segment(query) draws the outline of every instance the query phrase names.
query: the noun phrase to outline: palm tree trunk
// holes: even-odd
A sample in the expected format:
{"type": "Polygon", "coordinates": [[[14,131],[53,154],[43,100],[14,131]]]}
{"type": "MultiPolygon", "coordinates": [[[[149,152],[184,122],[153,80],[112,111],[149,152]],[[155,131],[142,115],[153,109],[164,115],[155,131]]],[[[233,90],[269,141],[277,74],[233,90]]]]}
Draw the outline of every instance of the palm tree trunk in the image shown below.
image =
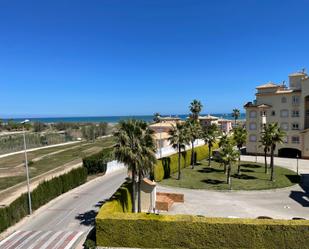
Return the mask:
{"type": "Polygon", "coordinates": [[[240,175],[241,173],[240,168],[241,170],[240,161],[240,157],[239,155],[238,162],[238,172],[237,170],[238,173],[236,174],[240,175]]]}
{"type": "Polygon", "coordinates": [[[229,163],[227,170],[227,183],[229,186],[231,182],[230,175],[231,171],[231,167],[229,163]]]}
{"type": "Polygon", "coordinates": [[[208,155],[209,153],[208,158],[209,164],[208,165],[210,168],[211,164],[211,144],[208,144],[208,155]]]}
{"type": "Polygon", "coordinates": [[[224,164],[224,174],[227,174],[227,166],[228,165],[224,164]]]}
{"type": "Polygon", "coordinates": [[[138,213],[141,213],[141,181],[142,177],[140,172],[139,171],[138,180],[138,213]]]}
{"type": "Polygon", "coordinates": [[[178,175],[177,180],[180,180],[181,178],[181,149],[179,145],[178,148],[178,175]]]}
{"type": "Polygon", "coordinates": [[[269,180],[274,181],[274,150],[275,149],[271,148],[271,159],[270,163],[271,173],[271,179],[269,180]]]}
{"type": "Polygon", "coordinates": [[[264,154],[265,166],[265,174],[269,173],[268,172],[267,158],[267,152],[268,151],[264,150],[264,154]]]}
{"type": "Polygon", "coordinates": [[[194,163],[195,165],[194,160],[195,160],[194,149],[194,139],[192,143],[191,141],[192,146],[191,157],[191,167],[193,170],[194,167],[194,163]]]}
{"type": "Polygon", "coordinates": [[[136,180],[135,182],[136,178],[136,174],[135,167],[133,167],[132,170],[132,212],[135,213],[136,213],[136,180]]]}

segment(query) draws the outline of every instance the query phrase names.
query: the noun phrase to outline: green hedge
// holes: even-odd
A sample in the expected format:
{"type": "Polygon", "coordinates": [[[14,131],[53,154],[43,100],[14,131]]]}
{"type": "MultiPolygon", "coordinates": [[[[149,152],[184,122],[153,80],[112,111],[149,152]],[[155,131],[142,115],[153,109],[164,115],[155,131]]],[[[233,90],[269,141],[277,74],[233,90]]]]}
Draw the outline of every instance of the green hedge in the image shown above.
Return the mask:
{"type": "Polygon", "coordinates": [[[132,184],[128,182],[125,182],[115,193],[102,207],[100,210],[98,215],[107,214],[111,214],[117,212],[122,212],[126,213],[132,211],[132,200],[131,196],[132,190],[132,184]]]}
{"type": "MultiPolygon", "coordinates": [[[[32,209],[35,210],[47,203],[51,200],[60,195],[86,182],[87,178],[87,171],[84,167],[80,167],[72,170],[66,174],[50,179],[52,180],[42,182],[31,192],[32,202],[32,209]]],[[[8,206],[4,208],[0,208],[0,232],[13,225],[19,221],[28,214],[28,194],[23,194],[8,206]]]]}
{"type": "Polygon", "coordinates": [[[113,148],[105,148],[100,152],[87,157],[83,158],[83,165],[87,170],[89,175],[90,174],[105,173],[107,168],[107,162],[111,161],[113,157],[112,158],[112,154],[113,148]]]}
{"type": "Polygon", "coordinates": [[[116,213],[113,214],[100,212],[96,220],[96,234],[97,246],[118,247],[149,248],[167,248],[200,249],[204,248],[211,249],[223,248],[236,249],[282,249],[309,248],[309,221],[258,220],[244,219],[212,218],[206,218],[183,215],[157,215],[141,213],[142,214],[116,213]]]}
{"type": "MultiPolygon", "coordinates": [[[[176,173],[178,170],[178,155],[177,153],[167,157],[165,157],[159,160],[158,161],[154,168],[154,180],[158,182],[162,180],[170,177],[170,175],[176,173]]],[[[195,157],[196,161],[200,161],[207,158],[208,158],[209,153],[207,144],[202,146],[197,147],[194,149],[195,155],[195,157]]],[[[181,168],[184,168],[189,166],[191,162],[191,155],[192,151],[191,149],[184,152],[182,152],[181,163],[181,168]]],[[[215,149],[218,146],[214,146],[215,149]]]]}

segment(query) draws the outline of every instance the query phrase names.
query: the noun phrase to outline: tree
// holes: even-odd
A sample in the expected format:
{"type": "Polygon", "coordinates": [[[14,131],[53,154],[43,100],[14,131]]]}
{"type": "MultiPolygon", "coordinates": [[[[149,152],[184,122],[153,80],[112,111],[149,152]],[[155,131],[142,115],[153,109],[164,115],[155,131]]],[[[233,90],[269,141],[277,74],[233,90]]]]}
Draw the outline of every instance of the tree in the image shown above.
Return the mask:
{"type": "Polygon", "coordinates": [[[217,140],[219,132],[218,129],[217,125],[213,124],[207,127],[203,128],[202,137],[205,142],[208,146],[209,155],[208,156],[208,161],[209,161],[208,165],[210,166],[211,164],[211,150],[214,144],[217,140]]]}
{"type": "Polygon", "coordinates": [[[267,155],[269,153],[271,145],[272,142],[270,137],[268,133],[265,132],[265,129],[262,133],[261,140],[259,141],[260,145],[260,147],[263,147],[264,155],[265,170],[265,174],[269,173],[268,172],[267,155]]]}
{"type": "Polygon", "coordinates": [[[233,118],[234,116],[235,123],[235,127],[237,123],[238,118],[239,120],[240,114],[240,110],[238,109],[233,109],[232,116],[233,118]]]}
{"type": "Polygon", "coordinates": [[[234,129],[233,138],[239,151],[238,166],[238,170],[237,172],[239,176],[240,174],[240,161],[241,149],[246,142],[247,137],[247,133],[246,129],[241,127],[238,127],[234,129]]]}
{"type": "Polygon", "coordinates": [[[234,150],[234,146],[230,141],[227,143],[221,148],[220,153],[221,162],[224,164],[225,168],[227,168],[227,184],[231,186],[231,170],[232,164],[236,162],[239,156],[239,150],[238,152],[235,148],[234,150]]]}
{"type": "Polygon", "coordinates": [[[152,136],[152,131],[148,127],[147,123],[143,121],[135,120],[130,120],[126,121],[122,121],[120,122],[117,130],[114,134],[116,140],[116,144],[114,148],[114,152],[116,160],[125,164],[132,173],[132,206],[133,212],[136,212],[136,176],[139,175],[138,184],[138,191],[139,195],[138,200],[138,206],[139,212],[141,208],[140,189],[141,178],[146,175],[156,162],[155,149],[155,143],[152,136]]]}
{"type": "Polygon", "coordinates": [[[155,113],[154,116],[153,121],[156,123],[160,122],[160,117],[161,117],[160,113],[155,113]]]}
{"type": "Polygon", "coordinates": [[[195,154],[194,145],[195,141],[201,137],[201,128],[199,123],[198,120],[192,119],[188,119],[185,124],[186,128],[186,132],[189,140],[190,141],[192,150],[191,151],[191,167],[193,170],[195,163],[195,154]]]}
{"type": "Polygon", "coordinates": [[[219,148],[224,147],[229,141],[229,139],[227,135],[222,135],[219,141],[219,148]]]}
{"type": "Polygon", "coordinates": [[[33,131],[36,132],[41,132],[45,130],[46,126],[44,123],[40,122],[34,122],[33,125],[33,131]]]}
{"type": "Polygon", "coordinates": [[[286,135],[286,133],[281,130],[278,124],[279,123],[269,123],[264,126],[264,130],[263,134],[271,141],[270,146],[270,154],[271,158],[270,163],[271,175],[270,180],[273,181],[274,181],[274,153],[276,149],[277,144],[279,144],[283,143],[283,140],[286,135]]]}
{"type": "Polygon", "coordinates": [[[198,120],[199,119],[199,115],[202,110],[203,106],[201,102],[201,101],[194,99],[190,104],[189,108],[191,113],[190,117],[195,120],[198,120]]]}
{"type": "Polygon", "coordinates": [[[173,148],[177,150],[178,152],[178,175],[177,180],[180,180],[181,178],[181,153],[183,149],[184,151],[186,144],[188,144],[190,142],[187,131],[186,132],[186,127],[185,125],[181,123],[177,123],[175,127],[174,124],[172,130],[170,130],[169,135],[170,135],[169,140],[169,141],[173,148]]]}

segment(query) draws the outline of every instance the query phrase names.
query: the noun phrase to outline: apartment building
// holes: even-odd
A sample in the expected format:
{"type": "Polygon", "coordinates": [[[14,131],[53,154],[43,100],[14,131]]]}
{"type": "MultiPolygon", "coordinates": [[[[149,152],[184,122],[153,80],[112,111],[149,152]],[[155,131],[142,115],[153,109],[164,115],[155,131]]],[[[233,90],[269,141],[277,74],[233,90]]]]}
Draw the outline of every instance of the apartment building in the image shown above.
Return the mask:
{"type": "Polygon", "coordinates": [[[259,146],[260,135],[263,129],[263,124],[277,122],[287,135],[283,144],[278,145],[275,154],[284,157],[298,157],[309,158],[309,78],[304,69],[303,71],[295,73],[289,75],[289,87],[284,84],[277,84],[270,82],[257,87],[256,98],[253,102],[249,102],[244,106],[246,110],[246,127],[248,132],[247,145],[247,154],[262,154],[264,149],[259,146]]]}

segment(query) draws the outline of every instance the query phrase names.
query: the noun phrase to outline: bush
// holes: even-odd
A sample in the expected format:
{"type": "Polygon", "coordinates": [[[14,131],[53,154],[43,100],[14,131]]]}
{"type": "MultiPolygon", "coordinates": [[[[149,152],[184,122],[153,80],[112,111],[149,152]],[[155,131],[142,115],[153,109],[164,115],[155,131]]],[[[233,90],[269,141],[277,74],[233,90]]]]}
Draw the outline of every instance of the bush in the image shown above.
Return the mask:
{"type": "Polygon", "coordinates": [[[107,163],[112,160],[112,148],[105,148],[100,152],[90,156],[83,158],[83,165],[87,170],[89,175],[90,174],[105,173],[107,168],[107,163]]]}
{"type": "MultiPolygon", "coordinates": [[[[32,209],[35,210],[47,203],[51,200],[60,195],[86,182],[87,176],[87,170],[81,167],[72,170],[66,174],[50,179],[52,180],[42,182],[31,192],[32,202],[32,209]]],[[[4,208],[0,208],[0,232],[13,225],[19,221],[28,214],[29,209],[28,204],[28,197],[27,193],[23,194],[8,206],[4,208]]]]}
{"type": "Polygon", "coordinates": [[[125,182],[115,193],[102,207],[99,212],[98,216],[101,214],[120,212],[131,212],[132,210],[132,200],[131,196],[132,192],[132,184],[128,182],[125,182]]]}
{"type": "MultiPolygon", "coordinates": [[[[170,176],[178,171],[178,155],[177,153],[167,157],[165,157],[159,160],[158,161],[154,168],[154,180],[158,182],[162,180],[170,177],[170,176]]],[[[209,152],[208,153],[208,148],[207,144],[202,146],[197,147],[194,149],[195,155],[195,159],[196,161],[200,161],[205,159],[208,158],[209,152]]],[[[184,168],[189,166],[191,162],[191,156],[192,150],[188,150],[184,152],[182,152],[181,163],[181,168],[184,168]]],[[[214,146],[215,148],[218,146],[214,146]]]]}
{"type": "Polygon", "coordinates": [[[264,249],[280,249],[309,248],[309,221],[258,220],[242,219],[214,218],[205,218],[186,215],[156,215],[143,213],[139,214],[120,213],[108,214],[100,213],[96,220],[96,234],[97,246],[108,247],[158,248],[178,248],[199,249],[203,248],[212,249],[222,248],[237,249],[241,248],[264,249]]]}

